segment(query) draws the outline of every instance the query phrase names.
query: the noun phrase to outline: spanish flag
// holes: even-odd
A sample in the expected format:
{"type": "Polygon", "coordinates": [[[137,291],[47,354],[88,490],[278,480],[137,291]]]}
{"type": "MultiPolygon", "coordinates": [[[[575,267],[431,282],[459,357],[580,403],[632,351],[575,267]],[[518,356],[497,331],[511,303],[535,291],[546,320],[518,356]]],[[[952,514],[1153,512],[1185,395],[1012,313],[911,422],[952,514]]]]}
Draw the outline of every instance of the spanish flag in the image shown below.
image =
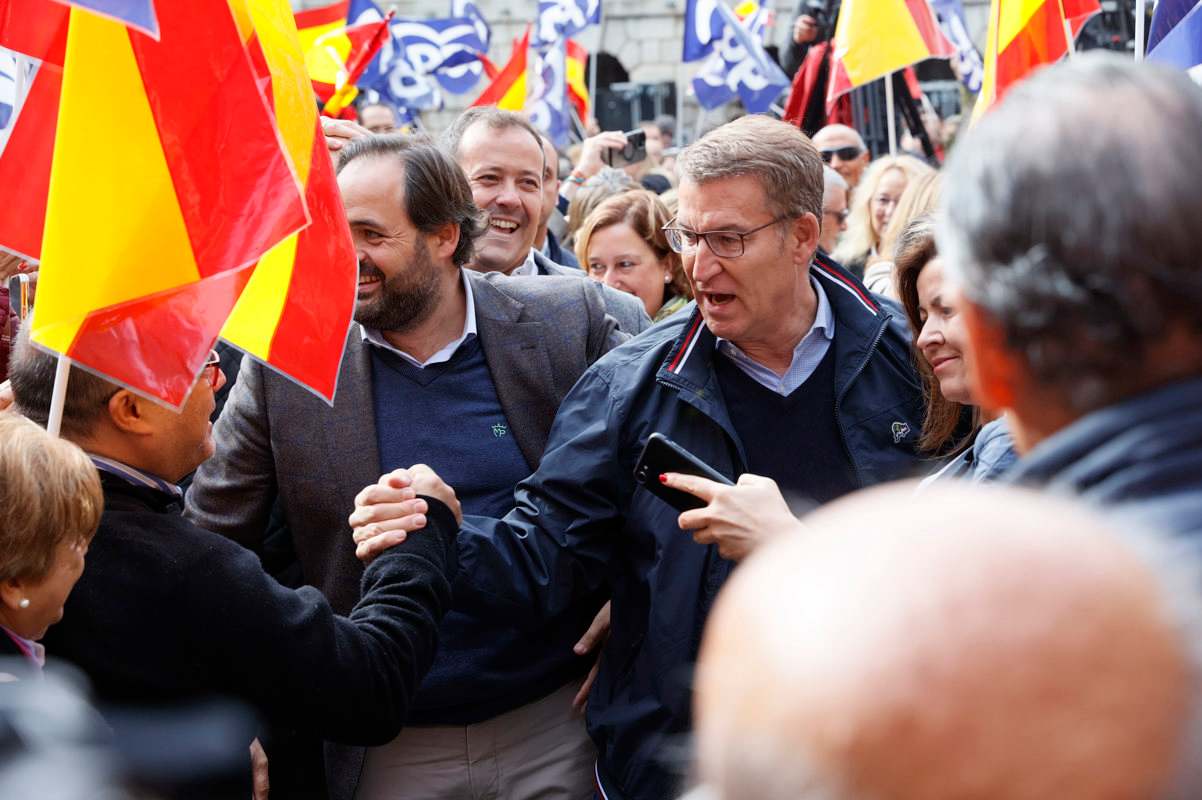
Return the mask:
{"type": "Polygon", "coordinates": [[[307,227],[280,243],[263,257],[222,332],[222,337],[248,354],[289,377],[331,402],[335,392],[339,365],[354,312],[358,265],[333,167],[321,130],[301,44],[287,0],[231,0],[231,4],[244,3],[250,18],[241,22],[262,77],[270,80],[272,106],[288,154],[305,188],[305,201],[311,221],[307,227]]]}
{"type": "Polygon", "coordinates": [[[837,98],[857,87],[929,58],[950,58],[956,51],[940,30],[936,17],[927,0],[844,0],[839,15],[833,40],[831,75],[827,98],[828,107],[833,105],[837,98]]]}
{"type": "Polygon", "coordinates": [[[590,102],[587,80],[585,73],[588,56],[587,50],[573,39],[568,39],[566,50],[566,79],[568,90],[568,99],[576,109],[579,119],[583,122],[587,122],[590,102]]]}
{"type": "Polygon", "coordinates": [[[990,13],[982,88],[973,111],[973,119],[978,118],[1004,95],[1009,88],[1039,66],[1057,61],[1070,51],[1075,37],[1088,19],[1101,10],[1097,0],[993,0],[990,13]]]}
{"type": "MultiPolygon", "coordinates": [[[[524,109],[527,97],[527,73],[530,30],[529,25],[522,36],[515,41],[510,59],[503,68],[492,78],[492,82],[471,105],[476,106],[494,105],[502,109],[519,112],[524,109]]],[[[588,56],[588,51],[574,40],[568,39],[566,49],[565,74],[569,101],[573,104],[582,122],[587,120],[590,101],[585,72],[588,56]]],[[[488,68],[489,61],[482,59],[488,68]]]]}
{"type": "Polygon", "coordinates": [[[222,326],[229,340],[330,398],[354,304],[355,259],[290,11],[285,0],[195,0],[189,4],[165,3],[157,7],[160,41],[78,8],[71,11],[42,251],[42,266],[32,334],[35,341],[140,392],[178,407],[186,398],[222,326]]]}
{"type": "Polygon", "coordinates": [[[329,116],[339,116],[353,101],[358,92],[353,85],[391,35],[389,27],[394,13],[354,25],[349,18],[351,7],[349,0],[343,0],[329,5],[297,12],[294,16],[301,48],[305,56],[305,65],[318,99],[324,104],[323,113],[329,116]]]}
{"type": "Polygon", "coordinates": [[[504,110],[521,111],[525,105],[527,90],[526,74],[527,70],[530,29],[529,24],[522,36],[515,40],[510,59],[497,75],[472,104],[472,106],[481,106],[494,105],[504,110]]]}
{"type": "Polygon", "coordinates": [[[42,247],[42,260],[32,334],[34,341],[133,388],[177,406],[185,400],[213,342],[262,254],[308,222],[300,184],[279,144],[274,120],[262,97],[252,65],[225,0],[197,0],[189,4],[167,3],[158,10],[159,42],[120,23],[77,8],[71,12],[42,247]]]}

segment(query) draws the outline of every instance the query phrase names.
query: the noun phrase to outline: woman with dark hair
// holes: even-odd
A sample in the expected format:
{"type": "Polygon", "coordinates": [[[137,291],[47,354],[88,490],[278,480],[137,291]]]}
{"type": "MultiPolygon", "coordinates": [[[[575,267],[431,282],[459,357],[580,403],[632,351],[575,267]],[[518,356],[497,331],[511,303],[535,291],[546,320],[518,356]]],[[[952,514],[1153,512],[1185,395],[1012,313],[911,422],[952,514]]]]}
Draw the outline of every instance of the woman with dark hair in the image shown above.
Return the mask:
{"type": "Polygon", "coordinates": [[[944,281],[943,263],[937,251],[932,218],[926,214],[913,220],[901,234],[896,248],[895,273],[899,296],[914,335],[915,360],[925,388],[926,412],[919,445],[922,450],[934,456],[953,453],[951,460],[927,480],[961,476],[977,481],[994,479],[1017,459],[1004,417],[981,424],[980,415],[971,395],[966,362],[967,337],[963,317],[959,314],[955,293],[944,281]],[[972,418],[971,430],[965,436],[962,423],[967,413],[972,418]]]}
{"type": "Polygon", "coordinates": [[[691,300],[692,292],[683,271],[681,256],[672,250],[662,229],[672,218],[659,196],[645,190],[632,190],[609,198],[595,208],[585,221],[576,238],[576,252],[581,264],[591,279],[639,297],[650,317],[657,322],[683,308],[691,300]]]}

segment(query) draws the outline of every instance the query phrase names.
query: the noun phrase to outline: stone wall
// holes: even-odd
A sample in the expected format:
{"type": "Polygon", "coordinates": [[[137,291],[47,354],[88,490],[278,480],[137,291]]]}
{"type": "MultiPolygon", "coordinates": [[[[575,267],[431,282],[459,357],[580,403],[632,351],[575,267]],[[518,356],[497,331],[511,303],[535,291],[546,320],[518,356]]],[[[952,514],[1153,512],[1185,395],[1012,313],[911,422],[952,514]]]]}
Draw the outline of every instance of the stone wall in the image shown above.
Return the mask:
{"type": "MultiPolygon", "coordinates": [[[[700,63],[681,63],[685,0],[603,0],[603,24],[586,30],[577,38],[591,53],[600,49],[615,55],[629,72],[632,81],[643,82],[675,81],[680,88],[686,88],[700,63]]],[[[489,56],[500,67],[508,59],[514,38],[520,35],[526,23],[536,16],[537,0],[475,0],[492,27],[493,35],[489,56]]],[[[793,0],[767,0],[777,13],[774,25],[767,33],[767,41],[783,47],[789,35],[797,3],[793,0]]],[[[427,112],[422,119],[433,130],[439,130],[477,95],[473,92],[467,95],[445,95],[447,108],[441,112],[427,112]]],[[[984,41],[989,0],[964,0],[970,28],[980,44],[984,41]]],[[[394,6],[399,16],[429,17],[435,14],[432,3],[413,0],[389,3],[377,1],[383,10],[394,6]]],[[[691,99],[683,96],[681,129],[688,131],[696,127],[699,109],[691,99]]],[[[330,0],[292,0],[296,9],[325,5],[330,0]]]]}

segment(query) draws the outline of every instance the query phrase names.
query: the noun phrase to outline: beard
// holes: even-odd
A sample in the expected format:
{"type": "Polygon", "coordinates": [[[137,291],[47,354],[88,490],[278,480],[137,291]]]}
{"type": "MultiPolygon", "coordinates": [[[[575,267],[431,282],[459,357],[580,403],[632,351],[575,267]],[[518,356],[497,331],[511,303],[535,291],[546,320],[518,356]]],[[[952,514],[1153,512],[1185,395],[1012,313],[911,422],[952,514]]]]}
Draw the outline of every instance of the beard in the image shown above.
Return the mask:
{"type": "Polygon", "coordinates": [[[376,266],[368,261],[361,261],[359,267],[360,275],[382,278],[381,290],[375,298],[358,302],[355,309],[354,319],[366,328],[403,333],[411,330],[429,318],[443,298],[439,270],[432,260],[425,243],[420,237],[416,244],[412,261],[407,268],[387,278],[376,266]]]}

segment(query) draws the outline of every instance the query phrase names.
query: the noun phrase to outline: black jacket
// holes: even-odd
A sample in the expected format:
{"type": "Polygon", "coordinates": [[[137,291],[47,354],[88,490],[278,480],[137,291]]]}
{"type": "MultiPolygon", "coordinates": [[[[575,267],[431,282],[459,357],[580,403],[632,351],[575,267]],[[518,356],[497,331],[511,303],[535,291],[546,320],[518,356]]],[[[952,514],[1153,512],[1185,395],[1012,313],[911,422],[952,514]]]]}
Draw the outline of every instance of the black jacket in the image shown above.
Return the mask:
{"type": "Polygon", "coordinates": [[[431,499],[427,535],[415,536],[377,558],[362,576],[363,598],[347,617],[336,616],[321,593],[314,588],[286,589],[265,574],[255,554],[223,537],[200,529],[182,517],[174,497],[101,473],[106,505],[81,578],[67,601],[63,620],[51,628],[44,640],[49,657],[71,660],[89,676],[101,704],[170,706],[220,694],[246,702],[272,722],[312,732],[332,740],[368,745],[387,743],[400,732],[411,699],[434,656],[438,626],[451,598],[448,577],[456,569],[453,517],[444,505],[431,499]]]}
{"type": "MultiPolygon", "coordinates": [[[[501,521],[468,516],[459,538],[461,570],[456,585],[457,602],[470,602],[482,614],[498,614],[534,625],[570,606],[582,591],[612,584],[612,630],[588,704],[588,727],[599,751],[598,780],[607,797],[652,800],[675,796],[678,780],[665,764],[677,738],[690,730],[690,674],[709,607],[734,566],[710,546],[699,545],[677,527],[677,511],[636,484],[632,469],[649,434],[660,431],[733,480],[748,463],[713,370],[716,342],[695,306],[689,306],[596,361],[561,404],[539,469],[516,488],[516,508],[501,521]]],[[[908,331],[894,307],[885,305],[837,265],[819,255],[812,271],[828,296],[836,321],[834,341],[836,425],[861,487],[913,474],[923,466],[916,449],[923,411],[922,389],[913,370],[908,331]]]]}

